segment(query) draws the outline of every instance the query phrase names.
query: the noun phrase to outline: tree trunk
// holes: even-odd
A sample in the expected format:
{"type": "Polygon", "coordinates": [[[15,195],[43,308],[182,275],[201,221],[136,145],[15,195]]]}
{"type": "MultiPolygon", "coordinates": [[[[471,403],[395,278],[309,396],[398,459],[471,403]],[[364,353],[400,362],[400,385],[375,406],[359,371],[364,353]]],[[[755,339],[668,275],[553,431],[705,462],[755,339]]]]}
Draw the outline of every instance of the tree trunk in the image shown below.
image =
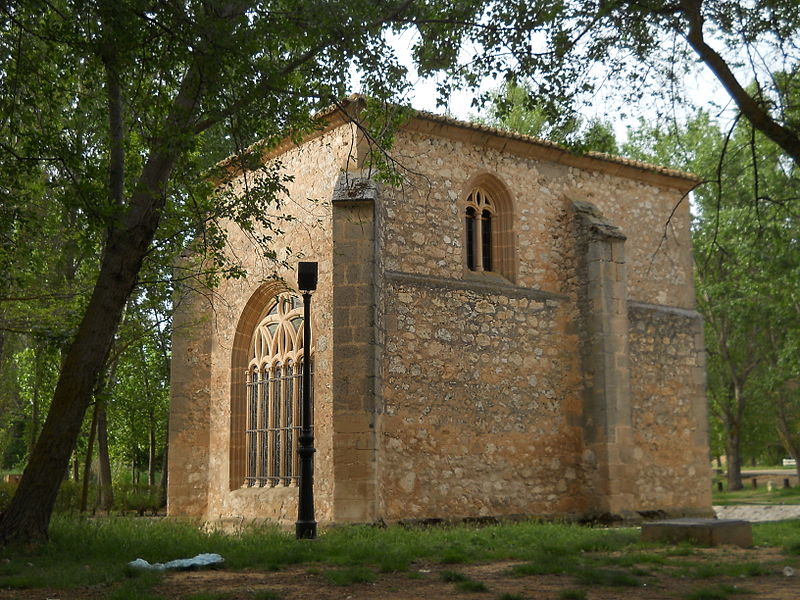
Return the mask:
{"type": "Polygon", "coordinates": [[[729,491],[741,490],[743,487],[741,472],[741,459],[740,446],[741,442],[738,430],[728,433],[726,441],[727,480],[729,491]]]}
{"type": "Polygon", "coordinates": [[[32,453],[38,434],[40,416],[41,392],[43,373],[43,365],[46,358],[43,351],[43,343],[39,342],[34,345],[34,376],[32,396],[31,421],[28,444],[29,455],[32,453]]]}
{"type": "Polygon", "coordinates": [[[85,513],[88,502],[88,492],[91,473],[92,458],[97,426],[98,408],[97,402],[95,403],[90,428],[85,457],[83,478],[79,509],[80,513],[85,513]]]}
{"type": "Polygon", "coordinates": [[[98,493],[98,505],[101,510],[110,511],[114,503],[114,499],[110,459],[108,444],[107,414],[105,402],[99,402],[97,408],[97,427],[99,488],[98,493]]]}
{"type": "Polygon", "coordinates": [[[800,485],[800,437],[792,425],[792,420],[789,415],[789,401],[783,393],[779,392],[776,396],[776,427],[779,437],[790,455],[795,461],[795,470],[798,477],[798,482],[800,485]]]}
{"type": "Polygon", "coordinates": [[[149,413],[149,436],[148,459],[148,486],[153,487],[155,483],[156,453],[156,441],[155,420],[154,411],[151,406],[149,413]]]}
{"type": "Polygon", "coordinates": [[[169,436],[168,428],[162,458],[162,471],[160,481],[160,506],[165,507],[167,503],[168,473],[168,466],[169,444],[168,442],[169,436]]]}
{"type": "Polygon", "coordinates": [[[72,469],[72,478],[75,483],[80,482],[79,459],[77,449],[73,452],[72,469]]]}

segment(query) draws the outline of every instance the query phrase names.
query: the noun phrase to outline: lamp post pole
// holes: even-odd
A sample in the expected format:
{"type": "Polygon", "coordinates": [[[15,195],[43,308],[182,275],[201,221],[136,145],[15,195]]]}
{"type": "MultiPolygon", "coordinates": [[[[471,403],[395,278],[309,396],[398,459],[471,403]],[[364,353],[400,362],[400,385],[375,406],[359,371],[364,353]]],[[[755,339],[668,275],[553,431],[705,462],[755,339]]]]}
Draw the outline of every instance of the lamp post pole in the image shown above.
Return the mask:
{"type": "Polygon", "coordinates": [[[310,376],[311,358],[311,331],[310,320],[311,294],[317,287],[318,264],[314,262],[299,262],[298,267],[298,288],[302,291],[304,312],[303,327],[303,336],[304,352],[302,365],[302,398],[301,427],[298,451],[300,462],[298,517],[296,524],[296,539],[316,539],[317,524],[314,513],[313,480],[314,435],[312,425],[312,409],[310,376]]]}

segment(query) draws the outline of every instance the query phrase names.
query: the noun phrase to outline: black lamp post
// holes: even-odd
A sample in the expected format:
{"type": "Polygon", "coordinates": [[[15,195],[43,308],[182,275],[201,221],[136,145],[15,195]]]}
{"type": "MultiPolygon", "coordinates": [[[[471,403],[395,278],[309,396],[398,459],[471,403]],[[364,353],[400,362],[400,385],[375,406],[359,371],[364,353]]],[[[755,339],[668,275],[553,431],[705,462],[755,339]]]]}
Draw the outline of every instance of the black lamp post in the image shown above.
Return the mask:
{"type": "Polygon", "coordinates": [[[313,482],[313,456],[315,452],[312,424],[312,409],[310,381],[310,368],[311,334],[310,319],[311,293],[317,288],[318,272],[318,262],[298,262],[298,288],[302,291],[304,310],[303,330],[304,354],[302,373],[302,410],[298,452],[300,459],[298,518],[296,522],[296,539],[315,539],[317,524],[314,513],[313,482]]]}

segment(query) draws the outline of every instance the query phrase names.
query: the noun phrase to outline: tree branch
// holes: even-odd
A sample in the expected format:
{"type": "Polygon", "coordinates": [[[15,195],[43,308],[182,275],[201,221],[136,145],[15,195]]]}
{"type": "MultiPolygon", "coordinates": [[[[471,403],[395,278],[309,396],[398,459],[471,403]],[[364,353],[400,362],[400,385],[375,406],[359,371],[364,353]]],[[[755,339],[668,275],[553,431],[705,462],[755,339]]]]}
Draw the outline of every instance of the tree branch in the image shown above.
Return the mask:
{"type": "Polygon", "coordinates": [[[681,0],[684,14],[688,22],[688,31],[684,34],[690,45],[727,91],[745,117],[752,123],[754,127],[782,148],[793,160],[796,164],[800,165],[800,138],[796,132],[778,123],[741,85],[723,57],[705,42],[703,33],[702,0],[681,0]]]}

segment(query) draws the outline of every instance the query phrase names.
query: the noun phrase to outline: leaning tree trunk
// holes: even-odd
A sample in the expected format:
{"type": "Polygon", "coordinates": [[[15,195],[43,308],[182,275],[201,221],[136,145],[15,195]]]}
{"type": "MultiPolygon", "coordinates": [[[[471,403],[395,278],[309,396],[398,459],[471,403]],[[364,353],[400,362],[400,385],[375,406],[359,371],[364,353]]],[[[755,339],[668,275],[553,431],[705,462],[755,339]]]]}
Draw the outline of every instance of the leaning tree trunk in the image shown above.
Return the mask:
{"type": "Polygon", "coordinates": [[[151,153],[142,171],[127,209],[109,231],[98,277],[88,305],[62,366],[48,415],[15,494],[5,512],[0,515],[0,544],[46,541],[51,517],[59,487],[65,473],[96,383],[106,360],[126,303],[135,285],[140,269],[157,229],[166,197],[164,188],[178,157],[186,151],[192,138],[190,134],[202,87],[198,69],[192,68],[187,72],[161,135],[153,141],[151,153]]]}
{"type": "Polygon", "coordinates": [[[130,294],[147,247],[143,238],[142,232],[129,231],[127,236],[118,232],[109,240],[99,276],[90,301],[75,338],[64,361],[48,415],[15,494],[8,508],[0,517],[0,542],[7,543],[45,540],[58,489],[76,441],[96,381],[105,361],[127,299],[130,294]]]}

